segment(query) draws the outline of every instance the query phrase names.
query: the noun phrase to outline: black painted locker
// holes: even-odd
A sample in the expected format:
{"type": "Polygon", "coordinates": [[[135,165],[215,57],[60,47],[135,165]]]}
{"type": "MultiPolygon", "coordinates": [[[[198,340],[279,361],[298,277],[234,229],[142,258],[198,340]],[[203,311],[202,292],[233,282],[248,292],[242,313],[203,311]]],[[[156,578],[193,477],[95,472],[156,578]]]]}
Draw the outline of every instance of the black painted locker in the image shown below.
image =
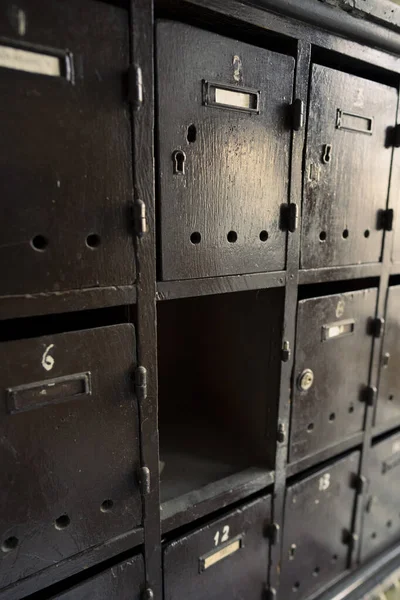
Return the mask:
{"type": "Polygon", "coordinates": [[[356,494],[354,487],[354,480],[358,473],[360,454],[357,450],[344,458],[338,460],[295,483],[289,485],[286,492],[283,543],[282,569],[280,581],[279,600],[302,599],[307,597],[331,582],[347,569],[349,557],[349,547],[346,543],[347,537],[352,530],[352,525],[356,494]]]}
{"type": "Polygon", "coordinates": [[[400,540],[400,435],[398,433],[374,444],[370,452],[368,472],[368,481],[367,498],[363,520],[362,543],[362,560],[367,559],[394,543],[400,540]]]}
{"type": "Polygon", "coordinates": [[[132,186],[132,166],[131,129],[125,81],[129,63],[129,38],[128,11],[92,0],[43,0],[21,0],[17,6],[9,1],[2,3],[0,11],[0,106],[2,121],[0,159],[0,192],[2,200],[0,215],[0,271],[0,296],[106,286],[133,284],[135,278],[131,220],[132,186]]]}
{"type": "Polygon", "coordinates": [[[381,211],[386,209],[392,148],[385,147],[387,129],[395,124],[397,97],[396,90],[382,84],[313,63],[307,131],[307,140],[301,252],[301,267],[310,268],[378,262],[381,257],[383,235],[380,222],[381,211]]]}
{"type": "Polygon", "coordinates": [[[141,524],[141,500],[136,475],[139,466],[138,414],[132,379],[135,363],[135,329],[130,323],[89,330],[79,331],[3,343],[0,347],[1,413],[0,487],[1,491],[0,534],[1,545],[0,564],[0,587],[4,586],[134,528],[141,524]]]}
{"type": "Polygon", "coordinates": [[[266,591],[268,563],[268,528],[271,517],[271,498],[267,496],[251,502],[221,518],[217,519],[166,545],[164,552],[164,588],[165,600],[181,600],[186,597],[192,600],[243,600],[260,600],[266,591]]]}
{"type": "Polygon", "coordinates": [[[379,388],[376,415],[376,425],[381,426],[393,427],[400,419],[400,286],[395,286],[388,289],[388,294],[385,323],[385,327],[381,358],[380,371],[379,388]]]}
{"type": "Polygon", "coordinates": [[[289,113],[292,99],[294,62],[293,58],[175,22],[158,22],[157,29],[159,185],[162,279],[171,280],[279,270],[284,268],[286,235],[280,221],[281,206],[288,202],[289,157],[291,133],[289,113]]]}
{"type": "Polygon", "coordinates": [[[143,600],[142,594],[144,586],[144,570],[143,557],[139,555],[115,565],[66,591],[53,597],[53,600],[143,600]]]}
{"type": "Polygon", "coordinates": [[[373,288],[364,290],[302,300],[298,304],[295,367],[295,378],[291,419],[290,460],[295,461],[317,452],[335,444],[362,430],[364,425],[365,404],[372,348],[371,322],[375,314],[377,297],[377,290],[373,288]]]}

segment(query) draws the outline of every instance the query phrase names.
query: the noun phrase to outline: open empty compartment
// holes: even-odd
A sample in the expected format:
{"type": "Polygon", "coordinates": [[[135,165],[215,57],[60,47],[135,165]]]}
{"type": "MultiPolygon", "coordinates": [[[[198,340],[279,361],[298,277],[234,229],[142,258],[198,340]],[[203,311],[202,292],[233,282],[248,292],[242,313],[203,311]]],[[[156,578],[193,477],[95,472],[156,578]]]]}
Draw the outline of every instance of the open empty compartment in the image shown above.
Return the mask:
{"type": "Polygon", "coordinates": [[[265,290],[177,300],[160,303],[158,307],[159,414],[161,476],[161,502],[168,501],[250,468],[273,469],[275,453],[277,408],[279,391],[281,337],[284,291],[280,289],[265,290]]]}

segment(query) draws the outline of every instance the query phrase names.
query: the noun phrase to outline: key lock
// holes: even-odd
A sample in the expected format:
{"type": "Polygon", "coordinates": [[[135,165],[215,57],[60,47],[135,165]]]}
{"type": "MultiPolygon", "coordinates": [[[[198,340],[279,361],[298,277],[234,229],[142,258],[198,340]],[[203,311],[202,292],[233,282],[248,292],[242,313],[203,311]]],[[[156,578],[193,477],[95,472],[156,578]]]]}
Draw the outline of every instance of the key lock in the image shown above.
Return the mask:
{"type": "Polygon", "coordinates": [[[186,153],[181,150],[176,150],[172,153],[173,169],[173,173],[176,175],[184,175],[185,173],[186,153]]]}
{"type": "Polygon", "coordinates": [[[322,161],[324,164],[328,164],[331,162],[332,152],[332,145],[330,144],[324,144],[323,148],[322,161]]]}
{"type": "Polygon", "coordinates": [[[297,386],[300,391],[305,392],[309,390],[312,386],[314,382],[314,374],[312,370],[310,369],[306,369],[302,371],[302,372],[298,377],[297,382],[297,386]]]}

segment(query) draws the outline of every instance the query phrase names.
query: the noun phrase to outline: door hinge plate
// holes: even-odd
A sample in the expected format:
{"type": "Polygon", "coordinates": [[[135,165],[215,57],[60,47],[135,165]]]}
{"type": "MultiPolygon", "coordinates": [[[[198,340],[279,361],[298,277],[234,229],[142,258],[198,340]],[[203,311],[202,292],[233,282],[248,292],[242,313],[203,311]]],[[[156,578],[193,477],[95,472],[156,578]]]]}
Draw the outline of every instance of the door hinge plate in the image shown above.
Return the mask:
{"type": "Polygon", "coordinates": [[[292,233],[296,231],[298,226],[298,205],[295,203],[291,203],[282,205],[281,210],[281,228],[288,231],[292,233]]]}
{"type": "Polygon", "coordinates": [[[142,496],[147,496],[150,492],[150,483],[151,479],[150,472],[149,468],[144,466],[140,468],[139,475],[139,482],[142,496]]]}
{"type": "Polygon", "coordinates": [[[375,404],[376,399],[377,395],[377,388],[374,386],[366,386],[364,390],[363,397],[364,403],[368,406],[374,406],[375,404]]]}
{"type": "Polygon", "coordinates": [[[378,211],[377,222],[377,230],[392,231],[393,229],[394,213],[394,209],[383,209],[378,211]]]}
{"type": "Polygon", "coordinates": [[[137,65],[130,65],[128,73],[128,90],[129,100],[135,110],[139,110],[143,103],[143,82],[142,69],[137,65]]]}
{"type": "Polygon", "coordinates": [[[370,329],[370,333],[373,337],[378,338],[382,336],[384,328],[385,322],[385,320],[381,317],[377,317],[371,319],[369,327],[370,329]]]}
{"type": "Polygon", "coordinates": [[[147,397],[147,372],[146,368],[142,366],[138,366],[135,371],[135,390],[136,396],[139,402],[145,400],[147,397]]]}
{"type": "Polygon", "coordinates": [[[354,533],[347,530],[346,529],[343,533],[343,543],[348,546],[352,549],[356,544],[358,540],[358,535],[354,533]]]}
{"type": "Polygon", "coordinates": [[[294,100],[291,106],[292,108],[292,126],[293,130],[298,131],[303,128],[304,124],[304,102],[298,98],[294,100]]]}
{"type": "Polygon", "coordinates": [[[133,206],[133,218],[135,234],[140,238],[147,232],[147,225],[146,206],[144,202],[139,198],[135,198],[133,206]]]}
{"type": "Polygon", "coordinates": [[[269,540],[271,545],[275,545],[279,543],[280,531],[280,526],[276,523],[272,523],[267,526],[266,532],[266,536],[269,540]]]}
{"type": "Polygon", "coordinates": [[[367,486],[367,479],[365,476],[361,475],[356,475],[353,482],[353,486],[356,491],[358,495],[362,495],[365,491],[367,486]]]}

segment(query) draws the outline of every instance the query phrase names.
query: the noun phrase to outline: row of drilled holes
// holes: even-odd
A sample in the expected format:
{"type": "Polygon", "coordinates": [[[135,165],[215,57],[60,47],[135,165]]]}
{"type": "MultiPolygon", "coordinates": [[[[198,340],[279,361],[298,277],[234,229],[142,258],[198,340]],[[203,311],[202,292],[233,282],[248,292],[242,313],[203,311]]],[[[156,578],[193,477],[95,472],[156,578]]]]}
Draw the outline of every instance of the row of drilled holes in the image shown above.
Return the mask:
{"type": "MultiPolygon", "coordinates": [[[[49,244],[49,239],[43,235],[35,235],[31,240],[31,245],[33,249],[40,252],[44,252],[47,248],[49,244]]],[[[97,234],[94,233],[87,236],[86,240],[86,244],[89,248],[94,249],[98,247],[101,243],[101,237],[97,234]]]]}
{"type": "MultiPolygon", "coordinates": [[[[2,543],[1,547],[2,553],[8,553],[17,548],[19,544],[19,539],[15,536],[10,536],[2,543]]],[[[70,518],[66,513],[57,518],[54,522],[54,527],[60,531],[65,530],[69,526],[71,522],[70,518]]],[[[106,499],[108,500],[103,501],[100,507],[100,511],[104,513],[110,512],[112,509],[114,504],[111,499],[106,499]]]]}
{"type": "MultiPolygon", "coordinates": [[[[389,528],[391,528],[393,524],[392,520],[389,519],[386,523],[386,527],[389,528]]],[[[375,531],[371,533],[371,537],[372,539],[376,539],[377,538],[377,534],[375,531]]]]}
{"type": "MultiPolygon", "coordinates": [[[[190,237],[190,240],[192,244],[199,244],[201,241],[202,237],[200,232],[193,232],[190,237]]],[[[228,232],[227,237],[228,242],[233,243],[237,242],[238,236],[237,232],[232,230],[228,232]]],[[[262,230],[259,235],[259,239],[263,242],[267,241],[269,236],[267,231],[266,230],[262,230]]]]}
{"type": "MultiPolygon", "coordinates": [[[[336,417],[336,413],[332,412],[329,416],[329,422],[332,423],[335,421],[336,417]]],[[[307,427],[307,430],[310,434],[314,429],[314,424],[312,421],[307,427]]],[[[354,413],[354,406],[351,404],[348,409],[348,413],[350,414],[354,413]]]]}
{"type": "MultiPolygon", "coordinates": [[[[296,592],[300,589],[300,581],[296,581],[293,585],[292,589],[295,593],[296,592]]],[[[318,566],[316,566],[312,573],[314,577],[317,577],[319,575],[320,571],[320,567],[318,566]]],[[[332,563],[336,563],[338,559],[338,555],[334,554],[332,557],[331,561],[332,563]]]]}
{"type": "MultiPolygon", "coordinates": [[[[327,232],[325,231],[321,231],[319,235],[319,238],[321,242],[325,242],[327,238],[327,232]]],[[[343,239],[347,239],[349,236],[349,231],[348,229],[344,229],[342,233],[342,237],[343,239]]],[[[366,229],[363,234],[365,238],[369,238],[370,234],[370,230],[368,229],[366,229]]]]}

